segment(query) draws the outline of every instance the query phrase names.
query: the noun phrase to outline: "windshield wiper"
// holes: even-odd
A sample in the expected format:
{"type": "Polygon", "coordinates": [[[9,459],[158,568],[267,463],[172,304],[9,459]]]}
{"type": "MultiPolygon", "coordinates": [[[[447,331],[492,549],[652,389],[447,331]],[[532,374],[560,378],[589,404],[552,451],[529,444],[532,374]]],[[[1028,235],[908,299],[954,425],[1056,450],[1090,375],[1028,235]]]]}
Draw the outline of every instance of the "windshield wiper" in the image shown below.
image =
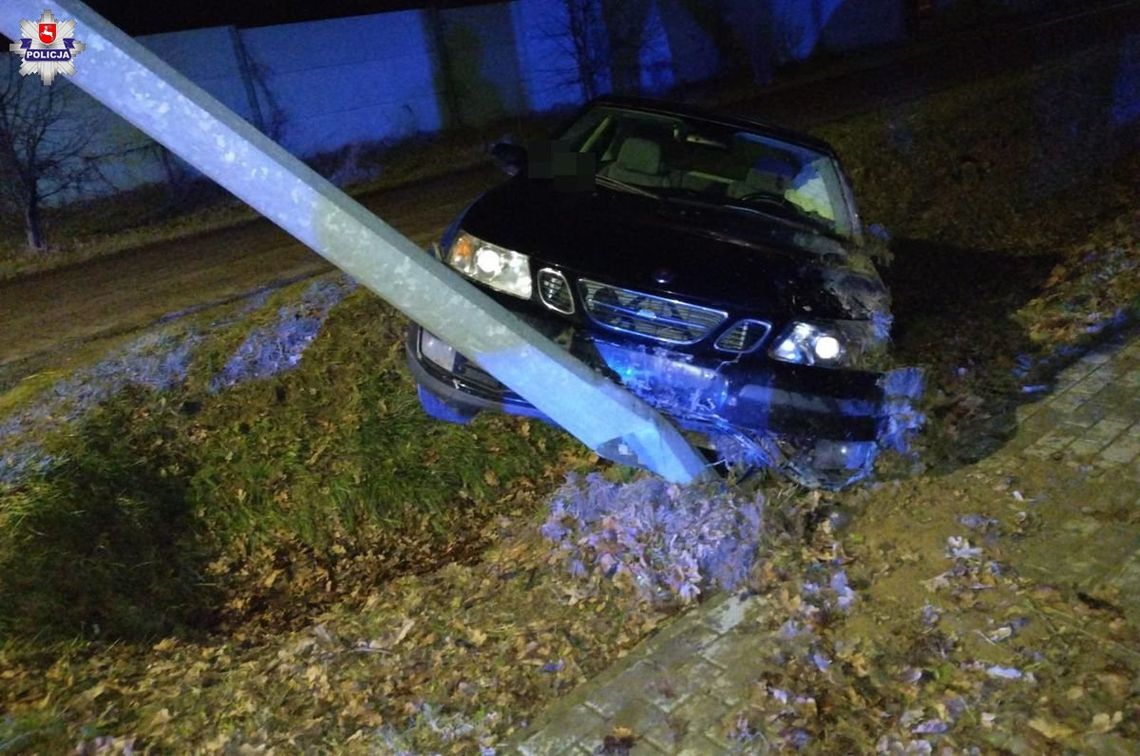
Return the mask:
{"type": "Polygon", "coordinates": [[[595,182],[608,188],[658,199],[662,196],[643,187],[627,183],[609,176],[599,174],[595,176],[595,182]]]}
{"type": "Polygon", "coordinates": [[[762,207],[731,202],[726,202],[718,206],[725,208],[759,214],[826,236],[832,236],[835,232],[822,220],[817,220],[797,210],[790,213],[779,213],[766,210],[762,207]]]}

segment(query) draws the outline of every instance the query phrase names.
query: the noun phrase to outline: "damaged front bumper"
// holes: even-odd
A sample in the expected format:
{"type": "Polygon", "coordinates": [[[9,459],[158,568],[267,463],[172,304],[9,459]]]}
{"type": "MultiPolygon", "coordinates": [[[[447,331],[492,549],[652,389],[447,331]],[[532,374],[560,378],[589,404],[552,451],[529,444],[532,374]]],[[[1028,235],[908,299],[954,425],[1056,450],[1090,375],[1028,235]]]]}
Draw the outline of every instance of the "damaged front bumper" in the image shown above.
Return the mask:
{"type": "MultiPolygon", "coordinates": [[[[781,468],[806,485],[836,489],[867,476],[881,448],[905,449],[908,434],[922,423],[910,404],[921,392],[921,374],[914,371],[884,373],[799,366],[771,361],[759,366],[735,360],[716,360],[662,348],[619,344],[579,331],[564,346],[585,363],[613,379],[695,436],[693,440],[727,463],[781,468]]],[[[549,420],[535,407],[437,337],[414,324],[409,327],[406,344],[409,367],[420,389],[421,400],[429,414],[449,422],[465,422],[484,409],[549,420]]]]}

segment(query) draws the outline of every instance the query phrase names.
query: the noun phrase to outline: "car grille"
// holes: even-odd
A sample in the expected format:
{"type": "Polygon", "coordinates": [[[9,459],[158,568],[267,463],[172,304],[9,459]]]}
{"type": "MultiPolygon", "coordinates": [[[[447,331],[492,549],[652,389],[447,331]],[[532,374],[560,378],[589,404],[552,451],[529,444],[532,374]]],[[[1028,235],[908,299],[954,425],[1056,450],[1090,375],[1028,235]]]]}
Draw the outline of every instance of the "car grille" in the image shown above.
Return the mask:
{"type": "Polygon", "coordinates": [[[700,341],[728,318],[726,312],[583,279],[579,283],[586,310],[594,321],[605,327],[673,344],[691,344],[700,341]]]}
{"type": "Polygon", "coordinates": [[[715,346],[718,350],[741,353],[745,353],[753,350],[759,345],[771,330],[771,324],[764,321],[754,320],[740,320],[722,334],[716,341],[715,346]]]}
{"type": "Polygon", "coordinates": [[[542,302],[551,309],[564,314],[572,314],[574,310],[574,303],[570,287],[566,279],[561,272],[547,268],[539,271],[538,276],[539,292],[542,302]]]}

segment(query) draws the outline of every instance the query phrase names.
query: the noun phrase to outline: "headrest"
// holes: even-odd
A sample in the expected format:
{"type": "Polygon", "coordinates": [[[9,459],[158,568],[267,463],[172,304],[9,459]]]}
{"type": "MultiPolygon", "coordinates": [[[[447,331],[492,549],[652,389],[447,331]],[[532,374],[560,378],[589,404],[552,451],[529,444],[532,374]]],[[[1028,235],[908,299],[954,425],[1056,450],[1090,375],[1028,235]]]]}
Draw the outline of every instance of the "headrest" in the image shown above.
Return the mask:
{"type": "Polygon", "coordinates": [[[640,173],[655,175],[662,173],[662,153],[660,145],[648,139],[634,137],[630,137],[623,142],[617,158],[617,165],[623,169],[640,173]]]}

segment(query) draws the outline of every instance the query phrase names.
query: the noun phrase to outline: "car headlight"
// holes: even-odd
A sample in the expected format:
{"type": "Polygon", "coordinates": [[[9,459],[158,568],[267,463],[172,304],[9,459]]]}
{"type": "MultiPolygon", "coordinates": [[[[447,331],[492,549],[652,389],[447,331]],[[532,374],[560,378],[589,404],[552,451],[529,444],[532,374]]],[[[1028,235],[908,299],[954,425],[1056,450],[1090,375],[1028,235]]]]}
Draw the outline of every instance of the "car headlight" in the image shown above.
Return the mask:
{"type": "Polygon", "coordinates": [[[870,321],[834,321],[824,324],[793,322],[772,343],[768,353],[773,359],[795,364],[829,367],[870,367],[871,360],[885,352],[886,341],[876,333],[874,326],[870,321]]]}
{"type": "Polygon", "coordinates": [[[462,232],[457,235],[448,252],[447,261],[450,266],[469,278],[489,286],[494,289],[525,299],[530,299],[532,295],[532,282],[528,256],[484,241],[466,232],[462,232]]]}

